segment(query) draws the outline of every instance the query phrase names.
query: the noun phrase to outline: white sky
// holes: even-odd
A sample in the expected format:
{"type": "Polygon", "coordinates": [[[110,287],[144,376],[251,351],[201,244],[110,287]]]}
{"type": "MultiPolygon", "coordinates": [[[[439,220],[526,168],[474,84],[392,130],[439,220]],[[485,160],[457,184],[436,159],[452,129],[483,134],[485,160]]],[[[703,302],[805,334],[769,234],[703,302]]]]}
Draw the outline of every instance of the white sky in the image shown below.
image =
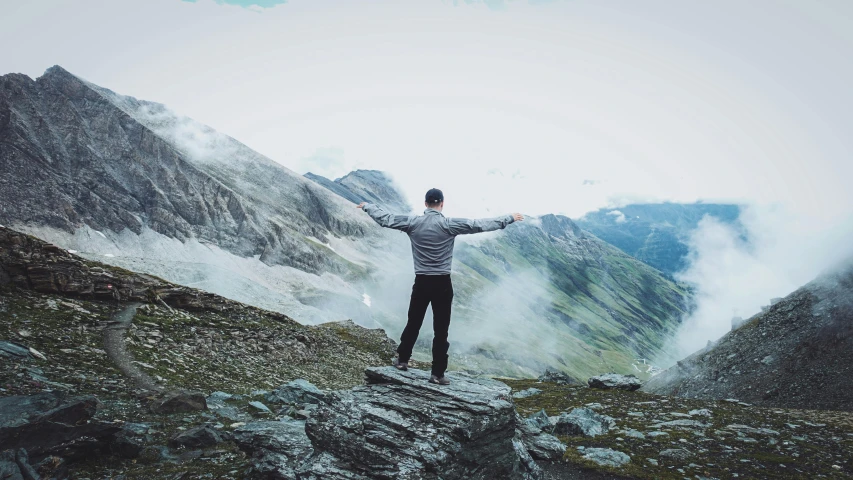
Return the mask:
{"type": "Polygon", "coordinates": [[[444,189],[449,213],[474,216],[518,210],[533,214],[556,212],[576,216],[595,208],[632,200],[731,200],[755,203],[780,202],[795,210],[821,212],[829,218],[850,213],[853,139],[853,2],[767,0],[698,2],[625,0],[511,1],[499,9],[481,3],[416,0],[360,1],[296,0],[268,9],[221,5],[212,1],[2,0],[0,73],[21,72],[36,77],[53,64],[117,92],[159,102],[232,136],[301,174],[309,169],[334,178],[358,167],[385,170],[394,176],[415,204],[433,186],[444,189]]]}

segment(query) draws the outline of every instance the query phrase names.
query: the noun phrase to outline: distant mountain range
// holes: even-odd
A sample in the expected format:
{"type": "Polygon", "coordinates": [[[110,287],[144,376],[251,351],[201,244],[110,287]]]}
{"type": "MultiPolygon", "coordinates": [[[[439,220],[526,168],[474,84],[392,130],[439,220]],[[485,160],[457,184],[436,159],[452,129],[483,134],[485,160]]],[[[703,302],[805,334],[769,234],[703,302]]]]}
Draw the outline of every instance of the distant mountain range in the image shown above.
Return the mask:
{"type": "Polygon", "coordinates": [[[638,259],[670,275],[682,270],[687,266],[688,247],[686,242],[691,231],[695,229],[703,217],[709,216],[727,224],[737,224],[741,209],[740,205],[697,203],[690,204],[668,203],[657,204],[633,204],[614,209],[603,209],[588,213],[576,221],[579,226],[638,259]]]}
{"type": "MultiPolygon", "coordinates": [[[[171,112],[163,105],[123,96],[85,81],[57,66],[36,80],[15,73],[0,77],[0,222],[85,256],[285,314],[305,324],[350,318],[363,325],[384,327],[395,338],[402,328],[413,275],[409,245],[404,234],[379,228],[367,215],[352,207],[356,200],[373,199],[401,212],[412,208],[382,172],[359,171],[333,181],[314,176],[312,182],[213,129],[171,112]]],[[[637,358],[666,359],[665,342],[677,328],[689,304],[685,288],[621,250],[588,233],[567,217],[546,214],[499,232],[461,238],[457,248],[454,275],[457,302],[451,334],[454,367],[480,372],[532,376],[551,366],[580,378],[607,370],[642,374],[637,358]]],[[[426,321],[421,347],[429,345],[430,327],[426,321]]]]}
{"type": "Polygon", "coordinates": [[[375,170],[357,170],[333,181],[322,176],[308,172],[303,176],[323,186],[344,198],[356,204],[367,202],[378,204],[393,212],[400,213],[410,213],[412,207],[401,192],[395,187],[391,179],[386,173],[375,170]]]}

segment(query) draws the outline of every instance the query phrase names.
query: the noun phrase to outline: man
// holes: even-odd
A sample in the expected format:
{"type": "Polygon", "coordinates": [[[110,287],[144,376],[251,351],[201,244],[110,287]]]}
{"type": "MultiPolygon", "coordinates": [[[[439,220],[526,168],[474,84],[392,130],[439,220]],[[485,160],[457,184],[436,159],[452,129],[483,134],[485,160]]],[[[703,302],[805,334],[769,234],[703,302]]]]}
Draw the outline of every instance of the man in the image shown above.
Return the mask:
{"type": "Polygon", "coordinates": [[[403,332],[393,365],[400,370],[406,370],[428,306],[432,303],[434,336],[432,347],[433,357],[431,383],[446,385],[450,383],[444,374],[447,368],[449,344],[447,340],[450,321],[453,290],[450,276],[454,242],[457,235],[478,233],[502,229],[515,221],[523,221],[523,216],[518,213],[490,219],[478,219],[474,220],[443,217],[444,198],[442,191],[434,188],[426,192],[425,203],[427,208],[422,216],[394,215],[374,204],[363,202],[356,207],[364,210],[381,226],[407,232],[411,242],[416,276],[409,307],[407,324],[403,332]]]}

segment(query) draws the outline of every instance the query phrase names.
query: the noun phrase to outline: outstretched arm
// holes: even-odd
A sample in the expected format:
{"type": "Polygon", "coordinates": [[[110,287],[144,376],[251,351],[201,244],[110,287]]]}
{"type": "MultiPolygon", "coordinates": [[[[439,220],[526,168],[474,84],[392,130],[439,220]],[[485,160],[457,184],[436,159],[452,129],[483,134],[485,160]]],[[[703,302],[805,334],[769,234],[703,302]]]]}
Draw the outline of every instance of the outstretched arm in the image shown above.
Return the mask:
{"type": "Polygon", "coordinates": [[[518,213],[487,219],[473,219],[449,218],[448,221],[451,234],[456,235],[470,234],[484,232],[492,231],[505,228],[508,225],[516,221],[523,221],[524,217],[518,213]]]}
{"type": "Polygon", "coordinates": [[[400,230],[406,232],[410,225],[411,217],[407,215],[395,215],[388,212],[377,205],[364,202],[363,202],[355,207],[362,209],[376,221],[380,226],[400,230]]]}

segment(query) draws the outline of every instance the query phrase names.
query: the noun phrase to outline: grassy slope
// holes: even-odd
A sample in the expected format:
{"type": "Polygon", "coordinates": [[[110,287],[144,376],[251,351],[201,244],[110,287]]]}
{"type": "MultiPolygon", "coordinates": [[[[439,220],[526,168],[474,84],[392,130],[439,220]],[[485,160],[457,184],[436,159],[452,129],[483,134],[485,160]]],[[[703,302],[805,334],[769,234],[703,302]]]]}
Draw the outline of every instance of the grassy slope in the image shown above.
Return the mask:
{"type": "Polygon", "coordinates": [[[544,393],[515,401],[519,412],[524,418],[542,409],[551,416],[590,404],[600,404],[594,409],[599,413],[613,417],[617,427],[606,434],[591,438],[568,436],[559,437],[568,447],[563,461],[592,470],[638,479],[680,480],[686,478],[811,479],[816,478],[849,478],[853,467],[853,414],[845,412],[826,412],[762,408],[724,401],[696,400],[666,397],[639,392],[605,391],[573,386],[562,386],[530,380],[503,380],[517,392],[534,386],[544,393]],[[597,447],[610,448],[629,454],[631,463],[619,468],[602,467],[584,459],[578,447],[597,447]],[[671,413],[684,413],[698,409],[709,409],[712,417],[691,417],[709,425],[706,429],[697,430],[673,427],[652,427],[655,423],[679,419],[671,413]],[[663,459],[659,454],[662,450],[685,448],[695,456],[680,461],[663,459]],[[743,425],[774,430],[778,435],[739,434],[728,425],[743,425]],[[621,429],[632,429],[646,434],[651,431],[664,431],[669,435],[641,439],[628,436],[621,429]],[[648,462],[649,458],[657,460],[658,466],[648,462]]]}
{"type": "MultiPolygon", "coordinates": [[[[337,323],[308,327],[267,315],[263,310],[248,308],[236,315],[211,311],[183,311],[148,304],[137,314],[127,334],[128,349],[145,372],[170,388],[191,388],[207,394],[217,390],[246,395],[237,407],[246,412],[249,400],[265,401],[264,396],[251,394],[256,389],[271,389],[296,378],[306,378],[322,388],[347,388],[362,383],[364,367],[386,363],[394,346],[381,331],[369,330],[346,323],[337,323]]],[[[0,396],[32,394],[48,390],[64,390],[74,395],[93,394],[103,403],[97,417],[118,423],[131,422],[151,424],[153,430],[150,445],[164,445],[173,434],[199,424],[223,422],[225,431],[231,430],[230,422],[204,412],[170,415],[153,414],[148,411],[145,399],[131,382],[111,363],[103,349],[103,329],[114,313],[125,305],[109,301],[98,301],[22,290],[0,285],[0,340],[12,341],[36,349],[47,359],[9,360],[0,358],[0,396]]],[[[246,465],[245,455],[228,442],[205,450],[201,458],[181,458],[182,451],[171,451],[172,458],[166,461],[148,457],[150,452],[133,461],[105,455],[94,456],[89,462],[72,466],[71,478],[112,478],[121,473],[130,479],[170,478],[181,473],[188,478],[242,478],[246,465]]]]}
{"type": "Polygon", "coordinates": [[[642,375],[631,366],[637,357],[660,358],[663,354],[661,348],[666,338],[673,333],[684,313],[687,293],[683,287],[670,281],[655,270],[594,237],[570,240],[553,238],[538,229],[529,227],[509,234],[497,241],[493,240],[476,245],[460,245],[457,249],[455,288],[464,320],[488,328],[498,320],[513,321],[524,334],[515,339],[508,336],[481,347],[484,353],[502,358],[474,361],[482,368],[516,376],[530,376],[546,365],[553,365],[581,379],[607,370],[642,375]],[[519,297],[508,310],[477,304],[482,291],[520,277],[518,284],[504,288],[506,294],[519,297]],[[506,359],[507,352],[522,351],[528,358],[506,359]],[[508,315],[519,317],[515,319],[501,318],[508,315]]]}

